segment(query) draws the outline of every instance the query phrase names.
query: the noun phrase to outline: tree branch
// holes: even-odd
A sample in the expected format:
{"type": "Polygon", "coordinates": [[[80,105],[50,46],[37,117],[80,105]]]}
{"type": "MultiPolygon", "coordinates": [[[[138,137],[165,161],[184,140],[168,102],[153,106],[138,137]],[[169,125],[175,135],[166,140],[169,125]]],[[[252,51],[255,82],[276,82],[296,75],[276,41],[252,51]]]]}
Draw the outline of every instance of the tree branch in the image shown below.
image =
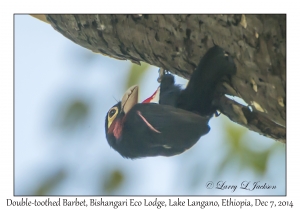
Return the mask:
{"type": "Polygon", "coordinates": [[[231,54],[237,67],[237,74],[231,77],[230,86],[234,90],[234,95],[240,97],[249,104],[253,105],[254,111],[249,113],[237,105],[226,106],[227,101],[223,98],[219,104],[223,113],[231,117],[231,119],[246,127],[259,133],[284,142],[285,134],[285,128],[278,125],[285,126],[286,120],[286,15],[96,15],[46,15],[48,21],[55,29],[66,37],[78,44],[97,53],[101,53],[117,59],[126,59],[136,63],[142,61],[168,70],[173,73],[188,79],[202,57],[209,48],[216,44],[231,54]],[[248,123],[241,123],[242,115],[233,117],[233,107],[239,107],[248,123]],[[222,109],[221,102],[225,104],[222,109]]]}
{"type": "Polygon", "coordinates": [[[218,100],[214,100],[214,104],[218,109],[220,111],[234,122],[235,122],[251,130],[260,134],[274,139],[283,143],[286,143],[286,128],[275,123],[270,120],[256,111],[252,111],[246,106],[244,106],[224,96],[223,96],[218,100]]]}

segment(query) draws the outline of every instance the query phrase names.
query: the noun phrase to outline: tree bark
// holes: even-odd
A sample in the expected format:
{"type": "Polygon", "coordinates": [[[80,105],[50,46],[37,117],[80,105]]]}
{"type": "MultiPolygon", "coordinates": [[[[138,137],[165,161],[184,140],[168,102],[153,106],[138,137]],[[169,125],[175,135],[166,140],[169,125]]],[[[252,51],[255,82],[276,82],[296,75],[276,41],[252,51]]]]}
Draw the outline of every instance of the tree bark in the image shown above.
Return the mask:
{"type": "Polygon", "coordinates": [[[222,97],[218,101],[214,101],[221,112],[228,116],[231,120],[259,133],[285,143],[286,135],[286,15],[96,15],[46,15],[48,21],[56,30],[72,41],[94,52],[101,53],[117,59],[130,60],[134,63],[145,62],[166,69],[175,74],[188,79],[207,50],[215,44],[227,51],[234,59],[238,72],[218,90],[221,92],[240,97],[253,108],[253,111],[229,99],[222,97]]]}

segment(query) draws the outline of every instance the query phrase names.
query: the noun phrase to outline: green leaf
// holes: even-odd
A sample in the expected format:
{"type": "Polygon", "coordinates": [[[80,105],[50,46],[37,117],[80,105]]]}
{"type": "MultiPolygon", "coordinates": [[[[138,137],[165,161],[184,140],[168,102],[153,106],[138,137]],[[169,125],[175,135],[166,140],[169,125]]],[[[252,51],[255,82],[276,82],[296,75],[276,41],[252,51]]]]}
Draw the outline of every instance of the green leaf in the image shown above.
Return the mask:
{"type": "Polygon", "coordinates": [[[225,122],[226,127],[225,128],[225,132],[227,137],[225,141],[226,146],[228,146],[228,152],[225,158],[221,162],[218,170],[218,174],[224,171],[225,167],[229,166],[234,161],[238,160],[239,167],[240,171],[250,168],[260,175],[262,175],[266,172],[268,159],[270,155],[273,150],[273,147],[261,152],[254,151],[249,148],[245,143],[244,135],[249,131],[246,128],[236,125],[231,122],[225,122]]]}
{"type": "Polygon", "coordinates": [[[136,64],[132,64],[130,71],[128,75],[127,83],[125,88],[127,89],[132,86],[140,83],[140,81],[142,77],[146,72],[146,71],[150,66],[149,64],[142,62],[141,61],[141,66],[140,66],[136,64]]]}
{"type": "Polygon", "coordinates": [[[226,128],[227,139],[232,146],[234,148],[238,150],[240,147],[240,142],[242,138],[246,133],[248,130],[245,128],[241,126],[238,126],[232,123],[223,123],[226,125],[225,130],[226,128]]]}
{"type": "Polygon", "coordinates": [[[107,179],[105,180],[104,185],[104,192],[108,193],[109,194],[118,189],[124,181],[124,177],[121,171],[119,170],[115,170],[113,171],[112,171],[107,179]]]}
{"type": "Polygon", "coordinates": [[[33,194],[34,195],[50,195],[51,190],[52,190],[56,187],[65,179],[66,175],[64,170],[61,170],[59,171],[43,183],[39,187],[33,194]]]}
{"type": "Polygon", "coordinates": [[[84,101],[80,99],[75,99],[72,101],[68,103],[70,104],[64,105],[65,107],[60,110],[57,114],[56,118],[54,122],[54,126],[65,131],[69,132],[79,128],[84,124],[88,117],[89,111],[89,104],[84,101]]]}
{"type": "Polygon", "coordinates": [[[253,151],[247,147],[244,147],[241,151],[240,153],[241,163],[244,168],[247,167],[249,167],[255,170],[259,175],[263,175],[266,172],[268,159],[272,151],[272,147],[266,150],[261,152],[253,151]]]}

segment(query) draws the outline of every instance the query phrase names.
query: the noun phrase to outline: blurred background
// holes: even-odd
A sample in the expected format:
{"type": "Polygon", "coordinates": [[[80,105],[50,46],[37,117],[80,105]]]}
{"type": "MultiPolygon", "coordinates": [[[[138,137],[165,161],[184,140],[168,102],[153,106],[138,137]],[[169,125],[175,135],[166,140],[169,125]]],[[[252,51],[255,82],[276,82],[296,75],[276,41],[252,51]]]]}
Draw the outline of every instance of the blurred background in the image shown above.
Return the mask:
{"type": "MultiPolygon", "coordinates": [[[[105,136],[104,124],[106,113],[117,101],[113,98],[120,99],[128,87],[134,84],[140,84],[140,102],[151,95],[159,85],[156,80],[158,76],[158,68],[144,63],[140,66],[127,61],[121,61],[93,53],[67,39],[46,23],[27,15],[15,15],[15,88],[14,191],[15,195],[286,195],[286,162],[285,145],[250,131],[232,122],[224,115],[211,119],[210,124],[211,130],[209,134],[201,138],[195,146],[181,155],[170,157],[154,157],[135,160],[125,159],[108,146],[105,136]],[[239,189],[243,181],[250,182],[249,187],[255,182],[264,185],[276,186],[276,189],[263,189],[247,190],[239,189]],[[215,188],[219,181],[229,185],[237,185],[238,189],[233,192],[229,189],[221,190],[215,188]],[[215,184],[213,189],[207,189],[206,184],[211,181],[215,184]]],[[[176,76],[176,81],[184,87],[188,81],[176,76]]]]}

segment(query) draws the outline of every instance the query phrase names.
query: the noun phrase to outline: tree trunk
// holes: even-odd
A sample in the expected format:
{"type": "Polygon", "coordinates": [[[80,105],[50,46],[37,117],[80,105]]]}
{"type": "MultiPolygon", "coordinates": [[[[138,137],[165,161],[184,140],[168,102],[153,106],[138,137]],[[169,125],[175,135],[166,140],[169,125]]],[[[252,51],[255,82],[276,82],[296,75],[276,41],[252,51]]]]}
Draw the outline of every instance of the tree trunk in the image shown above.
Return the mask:
{"type": "Polygon", "coordinates": [[[221,92],[240,97],[253,108],[253,111],[223,96],[220,100],[214,102],[222,113],[228,116],[231,120],[265,136],[284,142],[286,138],[286,15],[46,15],[47,19],[56,30],[74,42],[94,52],[101,53],[117,59],[130,60],[134,63],[145,62],[168,70],[173,73],[188,79],[206,51],[215,44],[227,51],[234,59],[237,69],[236,75],[232,76],[230,81],[219,88],[221,92]]]}

